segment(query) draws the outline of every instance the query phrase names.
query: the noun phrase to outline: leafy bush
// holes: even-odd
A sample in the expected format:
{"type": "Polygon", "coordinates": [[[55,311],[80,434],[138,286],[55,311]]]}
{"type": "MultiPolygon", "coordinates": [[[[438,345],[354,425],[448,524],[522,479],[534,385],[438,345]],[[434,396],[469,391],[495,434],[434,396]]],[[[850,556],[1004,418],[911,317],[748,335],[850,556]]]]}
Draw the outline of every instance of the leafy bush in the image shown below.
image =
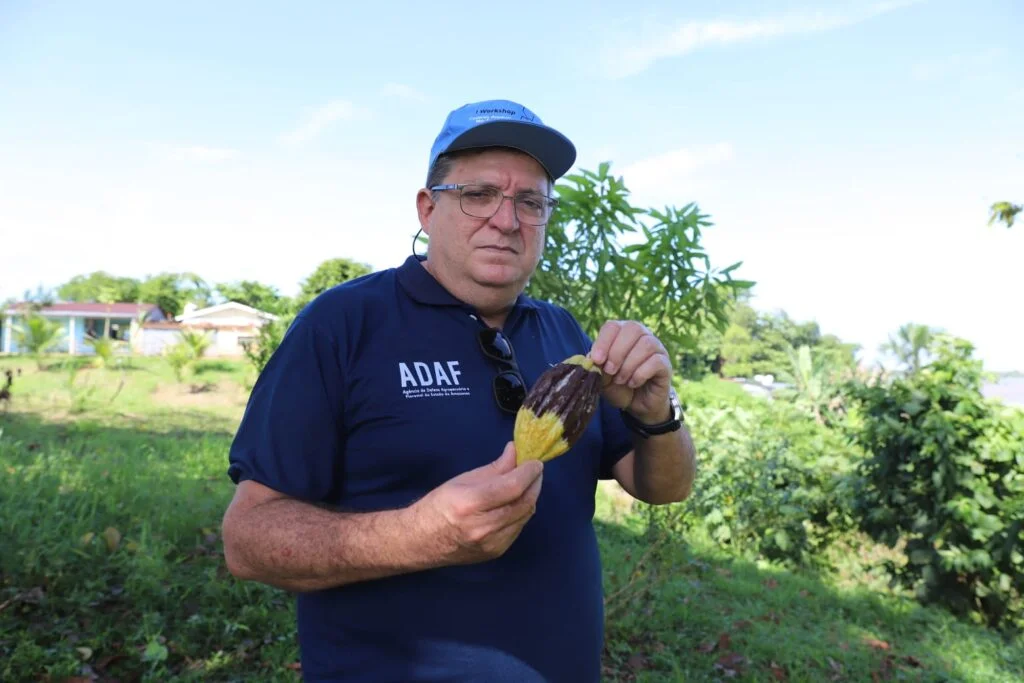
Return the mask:
{"type": "Polygon", "coordinates": [[[866,532],[890,545],[906,541],[907,564],[889,567],[896,580],[914,591],[923,602],[937,602],[992,625],[1024,624],[1024,470],[1024,425],[1021,420],[982,397],[982,363],[971,358],[973,348],[969,342],[941,335],[931,347],[936,360],[919,371],[885,385],[856,385],[848,388],[858,413],[857,441],[873,455],[861,464],[862,481],[856,493],[855,508],[866,532]]]}
{"type": "Polygon", "coordinates": [[[766,558],[788,566],[817,564],[820,548],[853,523],[849,512],[847,475],[851,472],[855,455],[840,436],[788,404],[751,398],[738,404],[732,401],[689,408],[687,420],[699,447],[698,477],[692,496],[680,504],[647,508],[648,521],[653,533],[677,533],[700,528],[712,538],[741,555],[766,558]]]}
{"type": "Polygon", "coordinates": [[[257,374],[263,371],[273,354],[279,346],[285,334],[294,320],[295,314],[280,316],[277,320],[269,321],[260,327],[257,340],[243,344],[243,350],[246,357],[252,364],[257,374]]]}
{"type": "MultiPolygon", "coordinates": [[[[195,374],[197,364],[206,353],[212,343],[211,337],[206,333],[195,330],[183,330],[178,333],[179,338],[178,342],[163,349],[163,355],[172,369],[178,382],[181,383],[195,374]]],[[[192,390],[198,390],[194,386],[192,390]]]]}

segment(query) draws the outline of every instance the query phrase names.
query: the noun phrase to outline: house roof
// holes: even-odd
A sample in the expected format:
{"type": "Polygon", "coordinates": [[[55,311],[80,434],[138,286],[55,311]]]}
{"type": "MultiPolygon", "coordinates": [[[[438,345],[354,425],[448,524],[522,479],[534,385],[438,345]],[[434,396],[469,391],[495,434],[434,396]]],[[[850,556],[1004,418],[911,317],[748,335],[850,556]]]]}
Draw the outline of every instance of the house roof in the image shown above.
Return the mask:
{"type": "Polygon", "coordinates": [[[147,322],[141,325],[144,330],[162,330],[185,331],[203,330],[253,332],[253,325],[235,325],[206,322],[191,323],[186,325],[175,321],[160,321],[158,322],[147,322]]]}
{"type": "Polygon", "coordinates": [[[223,311],[230,310],[251,314],[266,320],[276,320],[278,316],[234,301],[229,301],[223,303],[203,308],[198,308],[184,313],[174,318],[179,322],[192,320],[223,311]]]}
{"type": "MultiPolygon", "coordinates": [[[[155,304],[133,303],[62,302],[41,308],[38,313],[43,316],[71,316],[75,315],[104,318],[109,317],[136,317],[140,314],[150,312],[159,307],[155,304]]],[[[19,315],[24,304],[16,304],[5,311],[9,315],[19,315]]]]}

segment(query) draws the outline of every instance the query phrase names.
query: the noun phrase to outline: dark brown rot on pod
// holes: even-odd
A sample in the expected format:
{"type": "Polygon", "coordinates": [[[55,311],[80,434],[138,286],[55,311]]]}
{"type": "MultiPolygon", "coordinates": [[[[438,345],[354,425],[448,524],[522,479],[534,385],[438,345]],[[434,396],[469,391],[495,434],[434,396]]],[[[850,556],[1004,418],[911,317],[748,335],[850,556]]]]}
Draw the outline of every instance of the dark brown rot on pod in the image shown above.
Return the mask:
{"type": "Polygon", "coordinates": [[[568,451],[582,435],[597,409],[602,387],[602,372],[587,356],[574,355],[545,371],[531,389],[518,412],[514,429],[514,442],[517,454],[517,463],[533,460],[548,461],[568,451]]]}

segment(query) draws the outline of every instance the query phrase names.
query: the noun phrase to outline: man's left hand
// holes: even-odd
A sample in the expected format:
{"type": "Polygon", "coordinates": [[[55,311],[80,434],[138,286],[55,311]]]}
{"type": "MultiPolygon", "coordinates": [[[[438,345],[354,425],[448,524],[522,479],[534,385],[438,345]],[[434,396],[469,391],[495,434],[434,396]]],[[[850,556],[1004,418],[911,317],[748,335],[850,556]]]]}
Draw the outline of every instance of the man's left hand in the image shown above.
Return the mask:
{"type": "Polygon", "coordinates": [[[661,422],[669,418],[671,411],[669,400],[669,391],[671,387],[672,367],[665,346],[643,325],[634,321],[609,321],[603,325],[588,355],[603,371],[603,396],[616,407],[627,410],[641,421],[650,424],[661,422]]]}

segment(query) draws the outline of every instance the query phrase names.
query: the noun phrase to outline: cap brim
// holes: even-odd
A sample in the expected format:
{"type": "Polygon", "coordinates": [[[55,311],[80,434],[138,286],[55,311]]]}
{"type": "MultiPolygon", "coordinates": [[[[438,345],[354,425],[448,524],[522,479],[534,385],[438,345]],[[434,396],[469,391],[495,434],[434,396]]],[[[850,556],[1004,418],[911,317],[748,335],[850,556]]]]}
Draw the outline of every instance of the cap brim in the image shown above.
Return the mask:
{"type": "Polygon", "coordinates": [[[523,121],[498,120],[478,125],[461,134],[446,147],[445,152],[497,146],[513,148],[528,154],[536,159],[554,179],[558,179],[568,171],[576,161],[576,149],[572,142],[565,136],[553,129],[523,121]]]}

